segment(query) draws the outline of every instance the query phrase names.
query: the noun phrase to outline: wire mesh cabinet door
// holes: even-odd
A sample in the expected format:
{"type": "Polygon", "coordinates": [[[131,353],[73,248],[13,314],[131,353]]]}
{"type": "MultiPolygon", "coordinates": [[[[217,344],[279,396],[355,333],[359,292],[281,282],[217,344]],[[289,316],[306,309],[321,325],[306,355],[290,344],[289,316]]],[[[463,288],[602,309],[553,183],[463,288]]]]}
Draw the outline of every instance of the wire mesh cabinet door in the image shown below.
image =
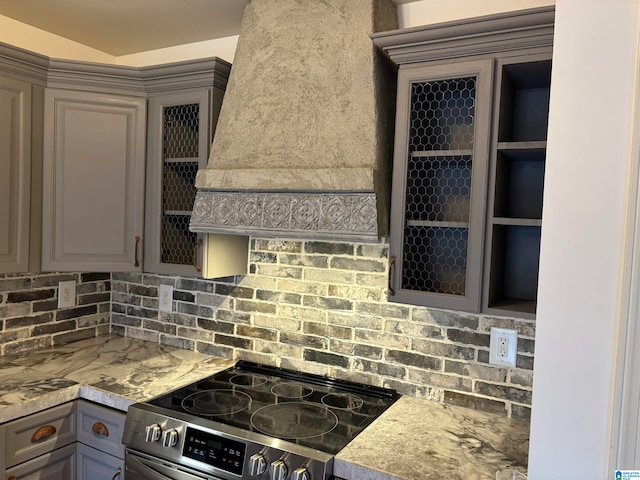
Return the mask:
{"type": "Polygon", "coordinates": [[[211,116],[211,88],[163,94],[149,98],[146,219],[145,272],[200,276],[202,237],[189,231],[190,218],[196,191],[194,183],[198,169],[206,166],[212,137],[211,116]]]}
{"type": "Polygon", "coordinates": [[[486,203],[486,188],[489,154],[493,60],[482,60],[440,65],[402,65],[398,74],[398,92],[391,214],[389,292],[389,300],[418,305],[474,311],[480,311],[484,230],[486,203]]]}

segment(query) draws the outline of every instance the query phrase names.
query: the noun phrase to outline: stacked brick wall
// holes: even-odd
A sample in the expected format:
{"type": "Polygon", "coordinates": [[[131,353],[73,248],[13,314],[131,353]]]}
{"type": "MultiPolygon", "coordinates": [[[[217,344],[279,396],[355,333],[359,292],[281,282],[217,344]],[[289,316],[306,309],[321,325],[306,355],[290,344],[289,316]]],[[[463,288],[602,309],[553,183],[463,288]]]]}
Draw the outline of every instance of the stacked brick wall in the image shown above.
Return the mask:
{"type": "Polygon", "coordinates": [[[0,355],[22,354],[34,349],[63,344],[72,341],[108,333],[110,326],[110,291],[111,285],[109,273],[65,273],[53,274],[0,275],[0,355]],[[58,309],[58,281],[76,280],[76,306],[58,309]]]}
{"type": "Polygon", "coordinates": [[[386,294],[388,249],[386,244],[370,244],[252,239],[249,274],[237,277],[208,280],[147,274],[114,273],[112,279],[112,331],[119,334],[235,359],[244,359],[333,376],[396,389],[401,393],[524,419],[530,416],[535,328],[535,321],[426,308],[388,302],[386,294]],[[519,333],[517,368],[503,368],[488,364],[490,326],[516,329],[519,333]],[[158,287],[161,283],[174,286],[173,312],[158,311],[158,287]]]}

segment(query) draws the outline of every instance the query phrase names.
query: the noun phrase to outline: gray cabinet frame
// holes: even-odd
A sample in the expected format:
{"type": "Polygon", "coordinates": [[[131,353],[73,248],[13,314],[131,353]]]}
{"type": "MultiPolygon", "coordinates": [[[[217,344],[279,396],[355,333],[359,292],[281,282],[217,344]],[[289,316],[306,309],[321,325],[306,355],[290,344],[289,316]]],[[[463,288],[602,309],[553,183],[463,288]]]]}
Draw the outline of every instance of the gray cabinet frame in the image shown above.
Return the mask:
{"type": "MultiPolygon", "coordinates": [[[[502,65],[519,62],[523,63],[552,58],[554,7],[543,7],[439,24],[379,33],[372,35],[373,42],[386,52],[399,67],[398,78],[398,97],[391,214],[389,300],[411,304],[531,318],[535,318],[535,298],[530,302],[508,302],[503,306],[493,300],[497,297],[499,278],[495,273],[505,266],[491,257],[491,251],[501,248],[499,235],[493,235],[493,227],[503,222],[508,227],[526,228],[531,227],[540,229],[543,220],[534,218],[517,219],[511,222],[494,215],[497,153],[504,146],[497,141],[499,93],[500,82],[496,74],[487,89],[479,82],[479,103],[484,109],[484,100],[488,102],[489,119],[478,108],[473,153],[473,189],[471,199],[466,287],[464,297],[417,291],[407,292],[399,288],[401,276],[405,210],[402,199],[406,194],[407,133],[409,93],[407,87],[411,81],[456,77],[468,65],[483,61],[488,63],[492,72],[500,71],[502,65]]],[[[523,280],[532,286],[537,280],[537,265],[533,257],[524,273],[536,276],[523,280]]],[[[536,145],[530,145],[531,149],[547,147],[543,142],[536,145]]]]}
{"type": "MultiPolygon", "coordinates": [[[[392,191],[391,217],[390,254],[396,260],[391,272],[391,285],[396,287],[393,300],[405,303],[466,310],[478,310],[480,306],[480,291],[485,213],[487,171],[489,152],[489,131],[491,111],[492,63],[489,59],[443,65],[426,66],[420,65],[401,68],[398,74],[398,98],[396,118],[396,129],[392,191]],[[413,153],[409,151],[409,125],[411,88],[414,83],[453,79],[453,78],[472,77],[476,79],[475,95],[474,138],[472,153],[471,182],[469,221],[466,227],[468,238],[467,242],[466,273],[464,295],[459,295],[410,290],[403,287],[402,277],[405,254],[404,249],[404,234],[407,222],[405,211],[406,201],[408,157],[413,153]]],[[[443,155],[447,155],[447,151],[442,151],[443,155]]]]}

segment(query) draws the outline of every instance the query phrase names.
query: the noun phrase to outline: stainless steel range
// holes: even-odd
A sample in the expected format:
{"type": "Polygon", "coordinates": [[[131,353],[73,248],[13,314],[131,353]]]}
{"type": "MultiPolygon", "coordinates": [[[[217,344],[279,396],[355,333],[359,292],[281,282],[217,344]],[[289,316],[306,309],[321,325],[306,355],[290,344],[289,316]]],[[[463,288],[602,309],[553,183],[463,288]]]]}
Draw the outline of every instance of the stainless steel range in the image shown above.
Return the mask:
{"type": "Polygon", "coordinates": [[[332,478],[333,457],[367,426],[399,398],[396,391],[242,361],[233,366],[210,377],[147,402],[131,405],[127,413],[123,442],[126,446],[126,480],[165,479],[200,479],[223,480],[252,479],[287,480],[326,480],[332,478]]]}

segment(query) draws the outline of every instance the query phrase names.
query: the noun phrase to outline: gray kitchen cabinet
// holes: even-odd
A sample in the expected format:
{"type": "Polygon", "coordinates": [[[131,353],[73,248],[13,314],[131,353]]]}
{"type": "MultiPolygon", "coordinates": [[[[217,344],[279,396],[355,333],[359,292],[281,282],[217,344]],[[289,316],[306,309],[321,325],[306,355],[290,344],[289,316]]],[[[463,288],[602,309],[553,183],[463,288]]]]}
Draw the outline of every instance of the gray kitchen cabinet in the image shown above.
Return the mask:
{"type": "Polygon", "coordinates": [[[206,88],[153,95],[149,99],[146,211],[145,271],[149,272],[178,275],[201,276],[202,248],[205,236],[189,231],[189,224],[196,191],[194,184],[197,170],[206,166],[216,120],[223,93],[221,88],[206,88]]]}
{"type": "Polygon", "coordinates": [[[7,470],[5,479],[10,480],[75,480],[78,478],[76,474],[76,456],[77,454],[75,445],[69,445],[46,454],[7,470]]]}
{"type": "Polygon", "coordinates": [[[31,192],[30,186],[31,170],[31,84],[11,78],[0,76],[0,148],[0,273],[28,271],[30,232],[30,214],[31,192]]]}
{"type": "Polygon", "coordinates": [[[390,245],[389,300],[412,304],[530,318],[535,318],[548,109],[553,33],[554,8],[546,7],[430,26],[375,34],[371,37],[399,67],[397,93],[396,128],[392,185],[390,245]]]}
{"type": "Polygon", "coordinates": [[[479,310],[484,217],[485,187],[488,164],[492,74],[491,61],[482,60],[442,66],[419,66],[400,70],[398,76],[398,96],[392,196],[390,249],[395,260],[392,284],[398,286],[393,295],[399,302],[469,310],[479,310]]]}
{"type": "Polygon", "coordinates": [[[47,271],[141,271],[144,210],[144,184],[146,105],[144,98],[108,93],[101,93],[52,88],[45,90],[45,118],[43,166],[43,195],[44,199],[42,267],[47,271]]]}
{"type": "Polygon", "coordinates": [[[86,445],[79,443],[77,446],[77,478],[80,480],[124,480],[124,459],[118,458],[86,445]]]}
{"type": "Polygon", "coordinates": [[[489,178],[489,194],[484,281],[484,311],[493,314],[515,314],[522,317],[533,318],[536,308],[538,270],[539,260],[546,150],[547,124],[550,94],[551,64],[551,53],[498,59],[496,63],[496,90],[491,155],[491,170],[489,178]]]}
{"type": "Polygon", "coordinates": [[[123,412],[117,411],[88,402],[79,399],[77,403],[77,418],[78,422],[77,433],[77,471],[78,479],[105,480],[122,480],[124,476],[124,446],[121,442],[124,428],[125,416],[123,412]]]}
{"type": "Polygon", "coordinates": [[[40,270],[40,232],[41,144],[42,86],[33,83],[27,78],[23,80],[14,75],[10,76],[0,73],[0,150],[0,273],[23,273],[40,270]]]}
{"type": "Polygon", "coordinates": [[[200,234],[188,230],[196,191],[194,184],[197,171],[206,165],[231,65],[220,59],[212,59],[172,64],[142,70],[148,96],[148,125],[144,272],[211,278],[247,273],[248,236],[200,234]]]}
{"type": "Polygon", "coordinates": [[[62,405],[9,422],[0,426],[0,444],[4,445],[4,451],[0,453],[0,472],[6,472],[5,478],[26,479],[33,479],[37,478],[75,480],[76,474],[75,448],[77,423],[76,418],[76,405],[73,401],[62,405]]]}

